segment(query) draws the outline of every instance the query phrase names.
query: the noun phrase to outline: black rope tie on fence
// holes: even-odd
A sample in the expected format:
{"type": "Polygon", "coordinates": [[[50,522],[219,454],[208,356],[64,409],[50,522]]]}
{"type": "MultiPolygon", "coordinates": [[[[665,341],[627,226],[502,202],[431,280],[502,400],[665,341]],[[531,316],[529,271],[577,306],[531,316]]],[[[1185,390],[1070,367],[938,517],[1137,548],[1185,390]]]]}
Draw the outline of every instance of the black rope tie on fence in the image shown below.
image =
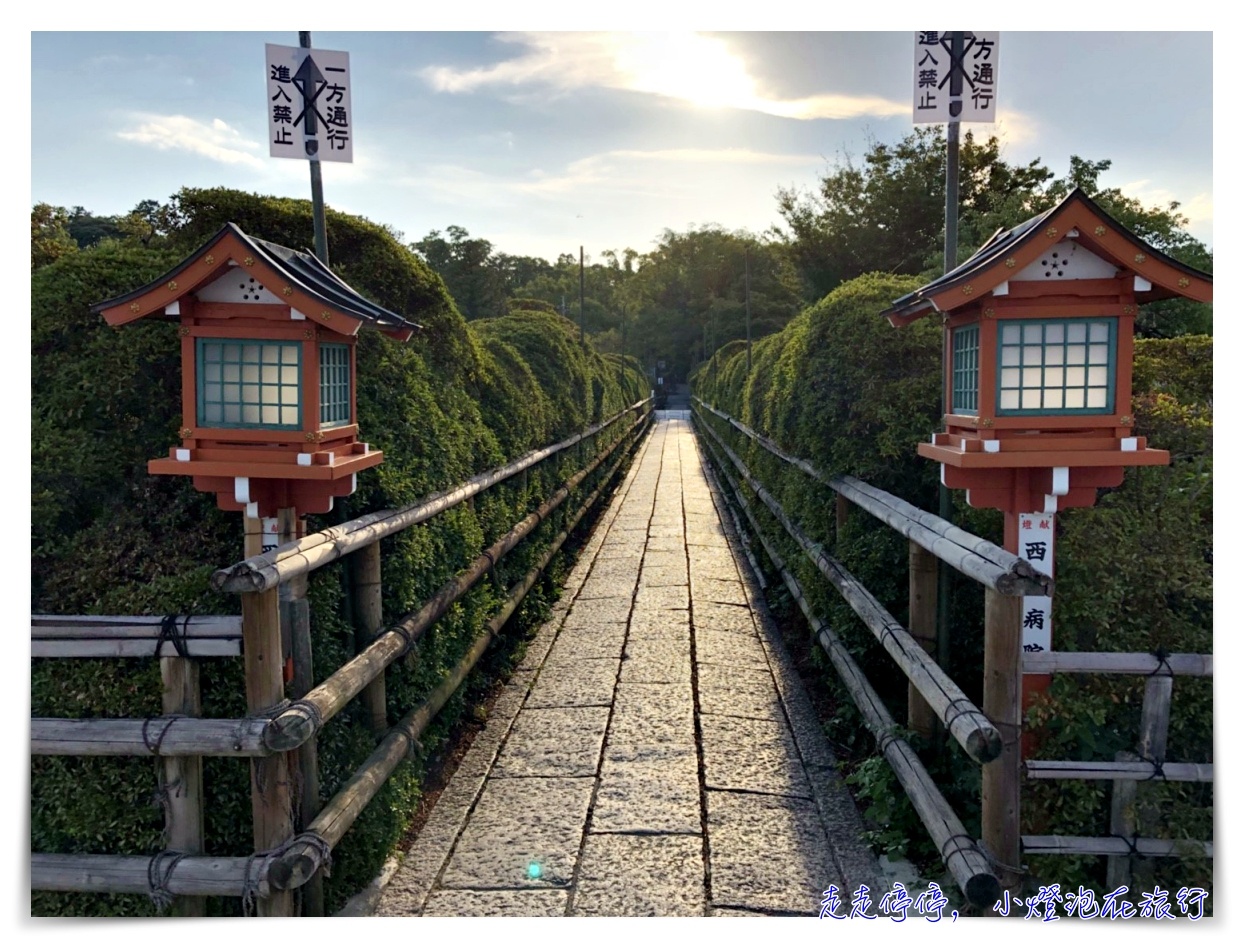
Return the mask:
{"type": "Polygon", "coordinates": [[[141,734],[144,745],[149,753],[157,757],[161,755],[162,744],[172,725],[180,719],[184,719],[184,715],[175,714],[144,718],[141,734]],[[149,726],[156,721],[160,721],[164,724],[153,741],[149,732],[149,726]]]}
{"type": "Polygon", "coordinates": [[[165,642],[171,642],[177,655],[182,658],[190,657],[187,645],[187,634],[188,624],[191,616],[188,612],[182,620],[180,629],[178,629],[178,616],[174,613],[165,616],[161,621],[160,632],[156,640],[154,656],[162,657],[162,648],[165,642]]]}
{"type": "Polygon", "coordinates": [[[1149,673],[1149,677],[1155,676],[1163,672],[1172,677],[1174,672],[1168,661],[1170,654],[1161,645],[1148,653],[1158,661],[1158,665],[1149,673]]]}
{"type": "Polygon", "coordinates": [[[255,852],[248,856],[244,870],[242,897],[243,914],[248,917],[252,915],[255,900],[259,895],[259,881],[267,876],[271,863],[296,848],[303,846],[311,848],[317,857],[318,867],[326,877],[330,876],[332,859],[331,847],[325,838],[317,832],[307,830],[293,836],[280,845],[265,851],[255,852]],[[252,873],[252,868],[258,860],[258,869],[252,873]]]}
{"type": "Polygon", "coordinates": [[[941,847],[940,852],[943,863],[947,864],[952,856],[980,851],[975,842],[970,836],[961,833],[949,836],[941,847]]]}
{"type": "Polygon", "coordinates": [[[975,849],[980,852],[992,867],[996,874],[998,870],[1009,873],[1013,878],[1024,879],[1031,877],[1025,867],[1006,864],[995,856],[981,840],[975,843],[975,849]]]}
{"type": "Polygon", "coordinates": [[[1124,842],[1128,849],[1128,856],[1138,858],[1143,857],[1136,844],[1140,836],[1136,833],[1129,837],[1116,834],[1112,834],[1110,837],[1118,839],[1124,842]]]}
{"type": "Polygon", "coordinates": [[[943,724],[947,731],[952,730],[952,726],[959,717],[975,713],[976,709],[969,699],[964,696],[950,701],[947,705],[946,712],[948,718],[943,720],[943,724]]]}
{"type": "Polygon", "coordinates": [[[1141,781],[1152,781],[1159,778],[1165,781],[1166,777],[1163,768],[1163,760],[1159,760],[1146,756],[1140,756],[1141,761],[1148,763],[1152,768],[1152,772],[1141,781]]]}
{"type": "Polygon", "coordinates": [[[173,872],[178,864],[188,853],[177,851],[163,850],[152,857],[148,863],[147,872],[148,895],[157,910],[164,911],[171,905],[174,896],[169,888],[173,872]]]}

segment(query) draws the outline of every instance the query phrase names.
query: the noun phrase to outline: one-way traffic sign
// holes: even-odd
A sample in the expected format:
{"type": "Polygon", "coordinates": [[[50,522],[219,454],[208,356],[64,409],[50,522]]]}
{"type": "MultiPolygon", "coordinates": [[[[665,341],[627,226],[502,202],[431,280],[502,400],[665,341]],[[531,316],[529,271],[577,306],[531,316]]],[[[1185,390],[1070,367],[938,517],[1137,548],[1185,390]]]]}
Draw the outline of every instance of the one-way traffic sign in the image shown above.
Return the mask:
{"type": "Polygon", "coordinates": [[[312,160],[352,162],[353,136],[349,73],[349,56],[348,52],[266,44],[267,83],[270,156],[312,160]]]}

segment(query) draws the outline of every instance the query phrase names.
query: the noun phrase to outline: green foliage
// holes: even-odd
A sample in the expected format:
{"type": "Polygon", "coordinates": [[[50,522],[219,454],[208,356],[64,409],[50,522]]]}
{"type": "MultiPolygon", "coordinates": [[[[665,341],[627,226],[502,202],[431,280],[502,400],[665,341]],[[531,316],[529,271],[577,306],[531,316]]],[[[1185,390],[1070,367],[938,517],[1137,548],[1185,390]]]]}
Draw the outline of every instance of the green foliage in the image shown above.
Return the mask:
{"type": "MultiPolygon", "coordinates": [[[[1134,366],[1135,432],[1172,454],[1172,466],[1129,469],[1121,487],[1103,492],[1095,506],[1058,515],[1054,649],[1212,653],[1212,340],[1202,335],[1137,341],[1134,366]]],[[[750,374],[741,350],[692,374],[694,393],[828,474],[851,474],[928,510],[936,510],[936,466],[916,456],[916,447],[937,425],[942,335],[930,319],[896,330],[877,314],[919,284],[919,279],[872,274],[845,282],[778,332],[755,343],[750,374]]],[[[834,494],[706,413],[703,418],[739,455],[795,522],[839,560],[902,623],[907,613],[907,542],[898,534],[855,510],[840,531],[834,529],[834,494]]],[[[1027,724],[1041,733],[1041,759],[1106,760],[1137,745],[1143,679],[1079,675],[1055,677],[1051,691],[1031,709],[1027,724]]],[[[870,839],[880,850],[905,853],[931,872],[938,857],[843,690],[827,724],[827,733],[852,773],[849,779],[875,828],[870,839]]],[[[843,640],[897,720],[905,719],[907,681],[846,603],[757,501],[758,516],[817,613],[843,640]]],[[[1023,784],[1023,833],[1097,836],[1109,834],[1109,783],[1032,780],[1023,784]]],[[[1166,839],[1213,838],[1213,786],[1188,783],[1151,784],[1142,784],[1139,803],[1151,816],[1151,834],[1166,839]]],[[[981,694],[983,597],[978,585],[954,573],[951,589],[951,677],[978,703],[981,694]]],[[[1167,759],[1212,761],[1212,681],[1178,677],[1174,688],[1167,759]]],[[[934,779],[973,837],[979,837],[979,768],[952,745],[924,756],[934,779]]],[[[1105,861],[1100,858],[1031,858],[1032,883],[1083,884],[1102,891],[1105,861]]],[[[1168,890],[1195,883],[1211,888],[1211,867],[1201,859],[1157,859],[1157,880],[1168,890]]],[[[996,511],[972,510],[958,494],[953,517],[960,528],[1000,543],[1002,518],[996,511]]]]}
{"type": "MultiPolygon", "coordinates": [[[[151,320],[112,330],[89,307],[151,281],[231,220],[248,233],[293,247],[313,240],[309,203],[226,191],[187,190],[135,217],[146,222],[149,245],[112,239],[41,266],[32,276],[32,610],[60,614],[237,614],[237,598],[210,590],[210,573],[241,558],[241,523],[182,478],[147,476],[145,463],[175,443],[180,420],[180,348],[175,326],[151,320]]],[[[359,477],[359,489],[325,518],[312,517],[312,530],[374,510],[404,505],[561,437],[640,399],[646,383],[640,374],[581,346],[565,320],[541,312],[522,312],[467,326],[438,278],[385,227],[329,211],[328,226],[334,269],[365,295],[428,327],[406,345],[365,330],[358,338],[357,404],[362,435],[385,451],[385,463],[359,477]]],[[[149,802],[157,780],[150,760],[38,758],[31,760],[31,850],[152,854],[161,848],[162,813],[149,802]]],[[[383,542],[384,616],[389,623],[414,610],[489,544],[535,508],[577,467],[569,451],[439,517],[383,542]]],[[[373,878],[405,829],[419,795],[425,765],[494,675],[506,670],[506,656],[554,595],[550,580],[536,586],[511,623],[508,644],[486,659],[423,736],[424,752],[398,769],[336,850],[325,893],[331,911],[373,878]]],[[[386,673],[390,723],[421,702],[468,649],[513,582],[526,573],[563,524],[557,514],[495,567],[496,580],[473,589],[420,641],[417,656],[386,673]]],[[[145,717],[160,714],[160,679],[156,661],[32,661],[32,708],[37,716],[145,717]]],[[[246,762],[211,758],[205,764],[207,851],[220,855],[246,855],[253,850],[246,762]]],[[[344,570],[339,563],[312,574],[309,584],[315,680],[322,681],[354,655],[354,636],[344,570]]],[[[319,739],[322,798],[331,798],[376,745],[360,710],[352,706],[328,723],[319,739]]],[[[241,661],[203,661],[204,713],[210,717],[246,715],[241,661]]],[[[33,914],[153,914],[146,897],[35,893],[33,914]]],[[[217,899],[208,906],[212,913],[238,913],[237,899],[217,899]]],[[[603,447],[616,433],[611,428],[585,445],[603,447]]],[[[599,485],[599,472],[579,487],[579,498],[599,485]]]]}
{"type": "MultiPolygon", "coordinates": [[[[915,130],[894,145],[872,140],[860,164],[848,154],[829,170],[813,193],[802,193],[794,189],[779,189],[778,206],[786,227],[773,232],[784,239],[809,301],[820,297],[844,281],[873,270],[922,276],[926,281],[944,272],[946,144],[942,126],[929,126],[915,130]]],[[[1189,222],[1174,201],[1163,207],[1147,207],[1116,188],[1101,188],[1098,177],[1112,166],[1109,160],[1092,161],[1071,155],[1067,176],[1059,178],[1037,158],[1026,165],[1010,165],[1001,158],[1002,144],[994,135],[982,141],[967,131],[960,144],[958,262],[962,262],[1000,228],[1007,229],[1055,205],[1077,186],[1113,217],[1157,249],[1192,267],[1212,273],[1212,253],[1184,229],[1189,222]]],[[[1211,306],[1184,300],[1169,300],[1143,306],[1136,324],[1140,334],[1159,337],[1212,332],[1211,306]]]]}

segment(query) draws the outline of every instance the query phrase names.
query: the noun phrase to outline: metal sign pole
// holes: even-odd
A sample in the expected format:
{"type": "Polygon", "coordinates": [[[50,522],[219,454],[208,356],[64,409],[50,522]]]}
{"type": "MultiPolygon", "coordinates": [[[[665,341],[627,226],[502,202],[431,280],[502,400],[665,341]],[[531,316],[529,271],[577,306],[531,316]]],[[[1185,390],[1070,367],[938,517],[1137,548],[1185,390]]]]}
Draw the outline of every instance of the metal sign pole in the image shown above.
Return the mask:
{"type": "Polygon", "coordinates": [[[752,367],[752,348],[749,273],[749,247],[744,247],[745,298],[746,327],[747,341],[747,372],[749,377],[752,367]]]}
{"type": "Polygon", "coordinates": [[[584,250],[582,245],[580,245],[580,306],[579,321],[580,327],[580,344],[585,343],[584,286],[584,250]]]}
{"type": "MultiPolygon", "coordinates": [[[[315,251],[317,257],[325,266],[329,265],[321,170],[321,164],[317,155],[309,155],[310,178],[312,195],[315,251]]],[[[307,31],[299,31],[299,44],[301,48],[311,49],[311,33],[307,31]]],[[[314,108],[310,106],[306,113],[307,131],[314,132],[315,115],[314,108]]],[[[307,94],[305,90],[312,87],[304,82],[304,99],[307,94]]],[[[312,63],[313,70],[313,62],[308,56],[306,63],[312,63]]]]}
{"type": "MultiPolygon", "coordinates": [[[[953,120],[947,123],[947,146],[944,269],[948,274],[957,264],[959,185],[959,141],[960,123],[953,120]]],[[[944,669],[948,669],[950,658],[950,581],[949,566],[938,562],[937,605],[937,662],[944,669]]],[[[963,39],[963,31],[951,31],[951,115],[961,113],[963,39]]],[[[939,487],[939,517],[951,521],[953,508],[950,490],[942,483],[939,487]]],[[[941,397],[942,422],[950,408],[943,383],[941,397]]],[[[950,332],[947,327],[944,331],[944,345],[949,346],[950,332]]]]}

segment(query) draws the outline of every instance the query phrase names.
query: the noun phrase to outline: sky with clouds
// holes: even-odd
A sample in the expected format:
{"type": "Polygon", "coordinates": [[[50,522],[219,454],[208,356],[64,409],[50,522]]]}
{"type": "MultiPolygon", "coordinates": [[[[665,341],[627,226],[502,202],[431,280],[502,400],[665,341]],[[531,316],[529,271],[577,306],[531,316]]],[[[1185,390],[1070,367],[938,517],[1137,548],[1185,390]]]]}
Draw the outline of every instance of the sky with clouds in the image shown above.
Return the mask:
{"type": "MultiPolygon", "coordinates": [[[[778,223],[777,188],[811,188],[833,163],[865,152],[870,141],[895,142],[912,129],[913,32],[468,32],[313,32],[313,45],[350,53],[355,162],[323,165],[325,199],[331,207],[390,225],[412,241],[456,223],[507,253],[544,256],[630,247],[648,252],[662,232],[711,223],[758,232],[778,223]]],[[[31,200],[86,208],[98,214],[124,213],[143,199],[166,199],[183,186],[223,186],[290,197],[309,197],[306,162],[268,157],[263,44],[297,45],[296,31],[275,32],[31,33],[31,200]]],[[[1179,201],[1195,236],[1213,245],[1213,46],[1211,33],[1028,33],[1001,31],[997,124],[964,127],[1000,135],[1008,162],[1040,160],[1062,175],[1072,155],[1114,161],[1103,181],[1149,203],[1179,201]]]]}

